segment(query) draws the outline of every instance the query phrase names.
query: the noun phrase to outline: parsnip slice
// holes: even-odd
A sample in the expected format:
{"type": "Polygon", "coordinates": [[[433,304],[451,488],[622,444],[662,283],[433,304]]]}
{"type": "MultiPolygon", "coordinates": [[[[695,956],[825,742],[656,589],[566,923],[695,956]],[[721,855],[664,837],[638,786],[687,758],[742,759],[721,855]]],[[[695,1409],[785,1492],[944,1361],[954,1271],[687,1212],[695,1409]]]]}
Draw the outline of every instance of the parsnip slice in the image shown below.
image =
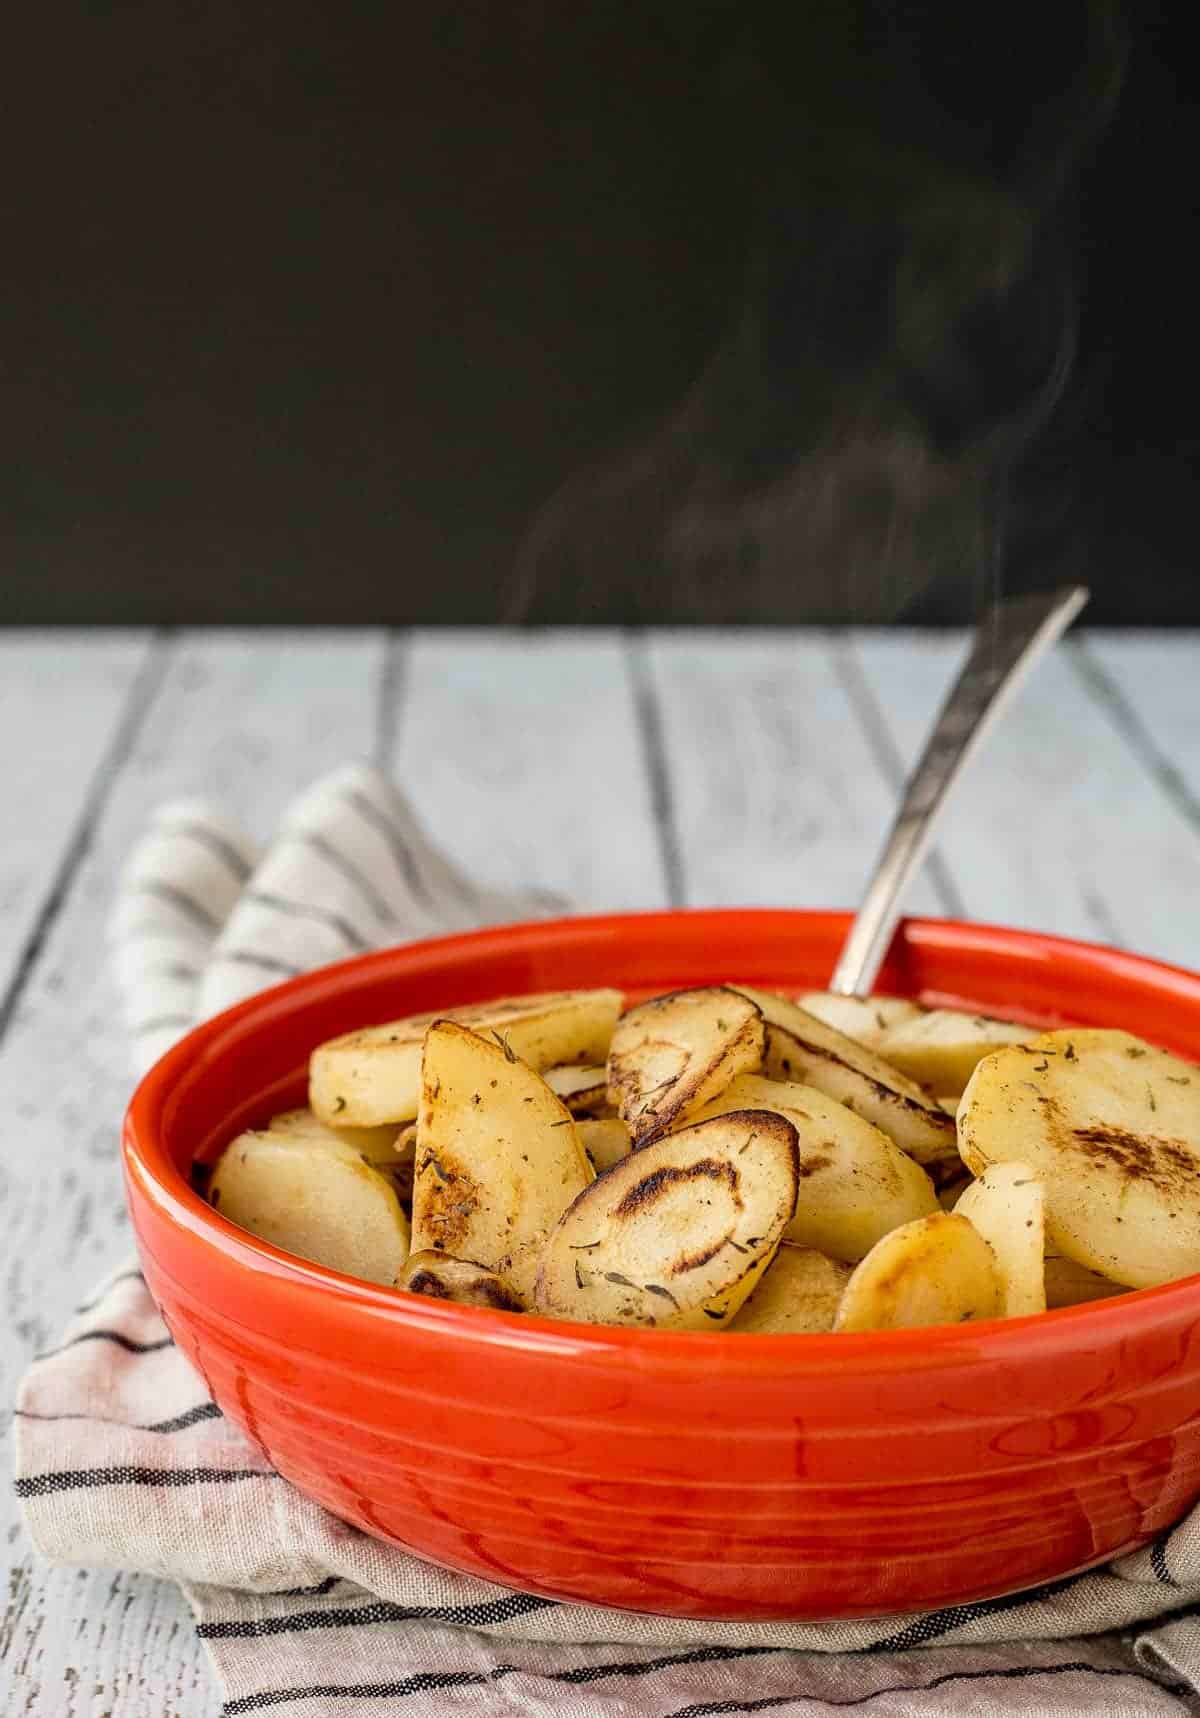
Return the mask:
{"type": "Polygon", "coordinates": [[[390,1181],[367,1162],[359,1151],[340,1140],[301,1134],[250,1132],[240,1135],[222,1153],[209,1184],[208,1200],[224,1217],[286,1251],[368,1281],[392,1285],[409,1252],[409,1226],[390,1181]]]}
{"type": "Polygon", "coordinates": [[[798,1006],[853,1041],[870,1049],[877,1049],[888,1032],[905,1021],[917,1019],[925,1012],[919,1004],[906,999],[887,996],[854,997],[832,992],[809,991],[796,998],[798,1006]]]}
{"type": "Polygon", "coordinates": [[[570,1065],[550,1068],[543,1072],[544,1080],[574,1115],[592,1117],[602,1116],[608,1113],[607,1074],[605,1066],[589,1067],[570,1065]]]}
{"type": "Polygon", "coordinates": [[[1051,1248],[1112,1280],[1133,1287],[1152,1286],[1200,1271],[1200,1069],[1119,1030],[1081,1029],[1046,1033],[1027,1046],[999,1050],[981,1061],[964,1094],[959,1114],[959,1144],[964,1161],[978,1175],[991,1163],[1019,1160],[1029,1164],[1045,1188],[1047,1241],[1051,1248]]]}
{"type": "Polygon", "coordinates": [[[746,1300],[728,1327],[733,1333],[758,1334],[818,1333],[831,1331],[844,1289],[851,1273],[850,1267],[810,1247],[794,1245],[785,1239],[752,1294],[746,1300]]]}
{"type": "Polygon", "coordinates": [[[297,1108],[274,1115],[267,1124],[267,1131],[283,1135],[333,1138],[353,1147],[374,1164],[393,1167],[397,1157],[396,1146],[399,1129],[395,1126],[332,1128],[318,1119],[310,1108],[297,1108]]]}
{"type": "Polygon", "coordinates": [[[768,1110],[783,1116],[797,1130],[799,1188],[795,1215],[786,1230],[786,1240],[855,1264],[890,1230],[939,1209],[936,1194],[927,1173],[875,1126],[811,1086],[774,1081],[755,1075],[741,1075],[714,1101],[697,1114],[698,1120],[736,1110],[768,1110]]]}
{"type": "Polygon", "coordinates": [[[874,1124],[919,1163],[928,1164],[956,1156],[955,1123],[926,1092],[874,1053],[794,1004],[747,987],[735,987],[759,1007],[768,1029],[764,1070],[771,1079],[800,1082],[817,1088],[874,1124]]]}
{"type": "Polygon", "coordinates": [[[735,1075],[760,1068],[764,1050],[764,1027],[757,1005],[744,995],[720,986],[671,992],[633,1008],[620,1018],[613,1032],[608,1059],[609,1100],[630,1129],[637,1149],[717,1096],[735,1075]]]}
{"type": "Polygon", "coordinates": [[[724,1326],[743,1303],[774,1256],[796,1202],[797,1148],[795,1128],[780,1116],[758,1111],[732,1112],[659,1139],[619,1162],[576,1199],[551,1235],[544,1252],[536,1290],[536,1309],[551,1316],[590,1322],[715,1330],[724,1326]]]}
{"type": "Polygon", "coordinates": [[[419,1108],[422,1046],[427,1029],[435,1020],[449,1019],[507,1043],[515,1055],[537,1070],[571,1062],[594,1064],[604,1061],[622,1000],[620,992],[604,989],[540,994],[430,1012],[348,1033],[316,1048],[310,1060],[310,1105],[317,1116],[330,1126],[364,1126],[412,1121],[419,1108]]]}
{"type": "Polygon", "coordinates": [[[460,1304],[497,1310],[518,1312],[523,1310],[521,1302],[501,1276],[471,1261],[451,1257],[435,1251],[423,1251],[411,1255],[397,1278],[396,1286],[409,1292],[460,1304]]]}
{"type": "Polygon", "coordinates": [[[835,1330],[852,1331],[902,1328],[952,1323],[996,1316],[1000,1305],[1000,1286],[995,1258],[990,1248],[965,1217],[939,1212],[897,1229],[882,1239],[855,1269],[847,1285],[835,1322],[835,1330]]]}
{"type": "Polygon", "coordinates": [[[1038,1028],[987,1017],[941,1009],[928,1011],[894,1025],[884,1034],[877,1051],[892,1066],[946,1101],[960,1096],[982,1057],[1006,1045],[1026,1043],[1038,1035],[1038,1028]]]}
{"type": "Polygon", "coordinates": [[[629,1129],[625,1123],[616,1118],[589,1119],[581,1118],[575,1123],[580,1140],[598,1175],[604,1173],[632,1150],[632,1139],[629,1129]]]}
{"type": "Polygon", "coordinates": [[[413,1251],[431,1250],[469,1259],[504,1276],[523,1301],[531,1287],[539,1248],[570,1202],[592,1179],[593,1173],[570,1114],[544,1081],[510,1050],[456,1022],[444,1020],[428,1028],[424,1049],[421,1105],[418,1117],[413,1194],[413,1251]]]}
{"type": "Polygon", "coordinates": [[[970,1221],[994,1252],[1000,1283],[1000,1316],[1015,1317],[1046,1311],[1043,1189],[1027,1164],[1013,1161],[989,1166],[980,1177],[964,1190],[953,1210],[970,1221]]]}
{"type": "Polygon", "coordinates": [[[1120,1295],[1129,1291],[1122,1285],[1116,1284],[1070,1259],[1048,1253],[1045,1259],[1044,1274],[1046,1304],[1048,1309],[1072,1306],[1120,1295]]]}

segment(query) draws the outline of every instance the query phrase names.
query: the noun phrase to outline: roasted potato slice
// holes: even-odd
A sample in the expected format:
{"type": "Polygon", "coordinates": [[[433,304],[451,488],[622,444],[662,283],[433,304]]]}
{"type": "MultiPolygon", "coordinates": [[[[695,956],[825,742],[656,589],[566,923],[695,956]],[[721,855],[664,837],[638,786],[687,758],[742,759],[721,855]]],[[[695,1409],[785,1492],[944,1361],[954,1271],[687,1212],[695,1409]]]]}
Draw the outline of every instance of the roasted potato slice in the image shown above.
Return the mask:
{"type": "Polygon", "coordinates": [[[359,1151],[372,1163],[390,1167],[396,1162],[396,1143],[399,1130],[396,1126],[331,1128],[317,1118],[310,1108],[297,1108],[274,1115],[267,1124],[267,1131],[290,1136],[311,1136],[337,1139],[359,1151]]]}
{"type": "Polygon", "coordinates": [[[612,1036],[608,1060],[609,1100],[631,1130],[635,1149],[686,1118],[719,1094],[737,1074],[760,1068],[764,1049],[764,1023],[753,999],[720,986],[671,992],[630,1009],[618,1022],[612,1036]]]}
{"type": "Polygon", "coordinates": [[[817,1088],[874,1124],[919,1163],[930,1164],[955,1157],[957,1149],[955,1123],[926,1092],[871,1051],[792,1003],[746,986],[734,987],[758,1006],[768,1029],[764,1070],[772,1080],[797,1081],[817,1088]]]}
{"type": "Polygon", "coordinates": [[[540,1246],[572,1200],[594,1177],[571,1115],[542,1079],[508,1047],[453,1021],[442,1020],[427,1029],[424,1048],[421,1105],[418,1117],[413,1196],[413,1251],[432,1250],[470,1259],[505,1277],[523,1302],[531,1289],[540,1246]]]}
{"type": "Polygon", "coordinates": [[[1074,1261],[1058,1255],[1047,1253],[1044,1265],[1044,1280],[1047,1309],[1066,1307],[1112,1297],[1128,1292],[1124,1286],[1114,1283],[1074,1261]]]}
{"type": "Polygon", "coordinates": [[[600,1117],[610,1114],[608,1102],[606,1068],[602,1066],[589,1067],[570,1065],[551,1068],[544,1071],[542,1078],[575,1116],[600,1117]]]}
{"type": "Polygon", "coordinates": [[[751,1334],[818,1333],[831,1331],[844,1289],[851,1274],[850,1267],[810,1247],[798,1246],[785,1240],[754,1290],[728,1327],[732,1332],[751,1334]]]}
{"type": "Polygon", "coordinates": [[[964,1095],[959,1116],[959,1142],[964,1161],[978,1175],[991,1163],[1019,1160],[1028,1163],[1045,1188],[1047,1241],[1053,1250],[1127,1287],[1152,1286],[1200,1271],[1200,1069],[1121,1031],[1085,1029],[1045,1033],[1029,1045],[998,1050],[981,1061],[964,1095]]]}
{"type": "Polygon", "coordinates": [[[409,1252],[409,1225],[390,1181],[353,1147],[334,1138],[263,1131],[243,1133],[224,1150],[209,1183],[208,1200],[226,1218],[284,1250],[350,1275],[389,1285],[394,1282],[409,1252]]]}
{"type": "Polygon", "coordinates": [[[1006,1045],[1026,1043],[1038,1035],[1038,1028],[983,1016],[942,1009],[931,1010],[895,1024],[884,1034],[877,1051],[889,1064],[926,1089],[936,1092],[942,1102],[960,1097],[976,1066],[984,1056],[1006,1045]]]}
{"type": "Polygon", "coordinates": [[[920,1018],[925,1011],[919,1004],[906,999],[887,996],[855,997],[831,992],[809,991],[796,998],[798,1006],[853,1041],[868,1048],[877,1050],[888,1032],[903,1022],[920,1018]]]}
{"type": "Polygon", "coordinates": [[[851,1274],[836,1317],[835,1330],[846,1331],[903,1328],[953,1323],[996,1316],[1000,1305],[999,1276],[994,1253],[966,1217],[940,1212],[900,1227],[883,1238],[851,1274]]]}
{"type": "Polygon", "coordinates": [[[412,1254],[397,1277],[396,1287],[413,1293],[466,1305],[504,1311],[520,1312],[524,1310],[519,1299],[500,1275],[472,1261],[455,1258],[432,1250],[412,1254]]]}
{"type": "Polygon", "coordinates": [[[876,1127],[815,1088],[742,1074],[715,1100],[698,1113],[698,1120],[736,1110],[765,1110],[784,1116],[797,1130],[799,1187],[796,1211],[786,1231],[786,1240],[853,1264],[859,1261],[891,1229],[938,1210],[937,1196],[926,1172],[876,1127]]]}
{"type": "Polygon", "coordinates": [[[576,1199],[550,1236],[538,1275],[535,1305],[544,1314],[588,1322],[714,1330],[724,1326],[747,1298],[774,1255],[795,1206],[797,1183],[797,1130],[780,1115],[735,1111],[660,1138],[619,1162],[576,1199]]]}
{"type": "Polygon", "coordinates": [[[436,1020],[448,1018],[507,1044],[514,1054],[537,1070],[571,1062],[594,1064],[604,1061],[622,1000],[620,992],[604,989],[531,995],[427,1013],[355,1031],[318,1046],[310,1060],[310,1105],[318,1117],[330,1126],[370,1126],[414,1120],[419,1110],[422,1047],[427,1029],[436,1020]]]}
{"type": "Polygon", "coordinates": [[[1046,1311],[1043,1189],[1027,1164],[1013,1161],[989,1166],[961,1195],[953,1210],[970,1221],[994,1252],[1000,1284],[999,1316],[1014,1317],[1046,1311]]]}
{"type": "Polygon", "coordinates": [[[632,1150],[632,1137],[626,1124],[616,1118],[588,1119],[583,1118],[576,1121],[576,1128],[581,1142],[598,1175],[602,1174],[632,1150]]]}

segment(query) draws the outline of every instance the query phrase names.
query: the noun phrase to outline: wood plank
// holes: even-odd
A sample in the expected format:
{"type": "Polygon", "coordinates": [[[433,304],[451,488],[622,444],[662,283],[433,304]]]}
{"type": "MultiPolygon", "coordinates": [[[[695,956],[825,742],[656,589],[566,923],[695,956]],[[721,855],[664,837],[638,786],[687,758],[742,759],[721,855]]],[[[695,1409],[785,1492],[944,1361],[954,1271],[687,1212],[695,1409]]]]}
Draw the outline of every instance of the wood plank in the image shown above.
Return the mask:
{"type": "MultiPolygon", "coordinates": [[[[895,785],[864,721],[835,642],[826,634],[749,631],[725,637],[694,633],[656,633],[649,648],[654,687],[661,714],[688,903],[849,907],[857,900],[895,807],[895,785]]],[[[948,910],[933,881],[921,878],[913,898],[920,911],[948,910]]]]}
{"type": "Polygon", "coordinates": [[[620,636],[612,632],[500,633],[418,633],[413,638],[397,708],[394,776],[416,804],[431,833],[466,869],[493,887],[552,890],[582,910],[660,905],[666,892],[628,653],[620,636]]]}
{"type": "Polygon", "coordinates": [[[97,634],[20,631],[0,635],[0,779],[3,783],[4,835],[0,845],[0,997],[4,994],[52,896],[60,870],[119,731],[122,717],[148,655],[150,635],[142,630],[97,634]]]}
{"type": "MultiPolygon", "coordinates": [[[[117,873],[151,810],[166,797],[209,794],[264,837],[289,799],[319,773],[373,750],[384,648],[381,634],[296,633],[190,635],[163,647],[163,677],[120,774],[108,787],[73,889],[60,908],[0,1045],[0,1112],[18,1118],[22,1149],[6,1159],[3,1203],[6,1238],[3,1319],[0,1323],[0,1403],[11,1403],[16,1377],[32,1353],[49,1344],[86,1288],[130,1250],[131,1240],[118,1174],[117,1130],[129,1089],[124,1035],[103,960],[104,930],[117,873]]],[[[58,1718],[77,1697],[80,1712],[106,1709],[89,1705],[94,1643],[104,1660],[115,1715],[173,1711],[183,1718],[210,1714],[216,1702],[201,1648],[182,1621],[177,1600],[149,1581],[51,1574],[34,1563],[13,1629],[11,1663],[19,1665],[40,1653],[46,1670],[25,1711],[37,1718],[58,1718]],[[171,1691],[167,1707],[153,1702],[160,1689],[171,1691]],[[130,1655],[135,1640],[144,1641],[140,1659],[130,1655]]],[[[24,1581],[24,1537],[9,1488],[0,1490],[0,1540],[14,1559],[13,1583],[24,1581]]]]}
{"type": "MultiPolygon", "coordinates": [[[[1070,643],[1040,666],[962,781],[942,823],[940,844],[970,916],[1111,943],[1187,964],[1200,961],[1200,925],[1194,910],[1200,871],[1195,831],[1094,693],[1070,643]]],[[[942,635],[862,634],[852,646],[908,767],[914,759],[964,651],[961,637],[942,635]]],[[[1183,664],[1176,661],[1170,671],[1183,682],[1183,664]]]]}

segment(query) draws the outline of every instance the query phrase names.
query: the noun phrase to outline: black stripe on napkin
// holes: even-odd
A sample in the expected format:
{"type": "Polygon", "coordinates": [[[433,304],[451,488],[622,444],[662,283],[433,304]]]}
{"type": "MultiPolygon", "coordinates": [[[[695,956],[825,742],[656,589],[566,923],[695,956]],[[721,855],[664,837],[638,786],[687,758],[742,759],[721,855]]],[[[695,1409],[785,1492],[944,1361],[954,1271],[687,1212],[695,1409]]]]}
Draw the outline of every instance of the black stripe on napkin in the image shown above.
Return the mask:
{"type": "Polygon", "coordinates": [[[178,1469],[126,1465],[116,1467],[56,1471],[18,1478],[15,1482],[16,1495],[21,1498],[34,1498],[67,1491],[125,1485],[138,1485],[181,1488],[204,1484],[236,1482],[253,1479],[278,1477],[274,1470],[224,1469],[205,1467],[178,1469]]]}
{"type": "Polygon", "coordinates": [[[220,952],[215,956],[214,964],[225,963],[250,967],[284,977],[293,977],[298,976],[307,969],[300,965],[285,961],[277,957],[259,954],[249,950],[233,950],[226,952],[220,952]]]}
{"type": "Polygon", "coordinates": [[[190,1029],[194,1023],[193,1016],[188,1012],[178,1012],[161,1014],[135,1024],[130,1029],[136,1037],[163,1030],[182,1031],[190,1029]]]}
{"type": "Polygon", "coordinates": [[[170,836],[182,836],[195,842],[219,858],[237,881],[241,884],[250,876],[253,868],[231,842],[209,827],[198,823],[171,823],[162,832],[170,836]]]}
{"type": "Polygon", "coordinates": [[[1179,1584],[1170,1573],[1166,1560],[1166,1545],[1169,1535],[1156,1539],[1150,1547],[1150,1564],[1156,1579],[1164,1586],[1176,1588],[1179,1584]]]}
{"type": "Polygon", "coordinates": [[[374,885],[354,860],[344,853],[325,837],[315,832],[295,832],[290,839],[295,843],[315,852],[355,888],[371,912],[383,923],[389,922],[392,916],[390,909],[374,885]]]}
{"type": "Polygon", "coordinates": [[[379,834],[388,848],[402,876],[415,896],[427,907],[432,904],[431,891],[401,829],[386,812],[361,791],[352,789],[343,794],[343,802],[352,808],[366,824],[379,834]]]}
{"type": "Polygon", "coordinates": [[[90,1301],[78,1305],[74,1310],[73,1316],[80,1316],[94,1310],[104,1303],[115,1287],[125,1281],[136,1280],[145,1281],[141,1268],[132,1268],[113,1277],[100,1294],[90,1301]]]}
{"type": "Polygon", "coordinates": [[[84,1422],[116,1426],[132,1431],[150,1432],[159,1435],[168,1435],[188,1429],[197,1424],[221,1418],[221,1410],[210,1401],[198,1405],[171,1418],[148,1424],[131,1422],[113,1417],[86,1413],[45,1413],[17,1408],[13,1410],[14,1416],[43,1423],[84,1422]]]}
{"type": "Polygon", "coordinates": [[[220,930],[220,921],[199,901],[186,891],[175,885],[156,880],[142,880],[132,886],[133,893],[152,897],[173,906],[203,929],[215,932],[220,930]]]}
{"type": "MultiPolygon", "coordinates": [[[[752,1713],[801,1703],[840,1708],[860,1707],[880,1698],[902,1693],[931,1692],[947,1684],[993,1679],[1022,1680],[1068,1674],[1082,1674],[1110,1678],[1129,1678],[1177,1695],[1191,1692],[1187,1684],[1160,1681],[1134,1668],[1098,1667],[1082,1661],[1071,1661],[1045,1667],[1027,1666],[947,1673],[927,1683],[891,1685],[861,1696],[846,1699],[812,1694],[793,1693],[747,1701],[727,1700],[697,1703],[676,1710],[668,1718],[713,1718],[722,1714],[752,1713]]],[[[484,1686],[509,1674],[521,1674],[519,1667],[503,1665],[488,1673],[472,1671],[435,1673],[425,1672],[387,1682],[315,1685],[261,1691],[231,1699],[222,1708],[223,1718],[231,1718],[304,1699],[401,1699],[442,1689],[484,1686]]],[[[531,1680],[560,1683],[574,1678],[576,1673],[528,1671],[531,1680]]],[[[636,1671],[636,1665],[613,1667],[613,1673],[636,1671]]]]}
{"type": "Polygon", "coordinates": [[[1085,1576],[1075,1575],[1016,1593],[974,1603],[953,1606],[914,1618],[898,1631],[862,1650],[870,1654],[904,1650],[927,1643],[971,1622],[997,1615],[1051,1598],[1071,1588],[1085,1576]]]}
{"type": "Polygon", "coordinates": [[[554,1607],[555,1601],[534,1596],[517,1594],[501,1599],[454,1607],[402,1606],[382,1599],[346,1608],[299,1611],[285,1616],[208,1622],[197,1625],[197,1634],[204,1639],[245,1639],[322,1630],[416,1620],[478,1628],[509,1622],[538,1610],[554,1607]]]}
{"type": "Polygon", "coordinates": [[[297,902],[270,892],[258,890],[247,890],[244,898],[290,916],[308,919],[323,924],[334,931],[351,947],[358,951],[364,951],[372,945],[343,916],[312,903],[297,902]]]}
{"type": "Polygon", "coordinates": [[[107,1341],[115,1344],[131,1354],[146,1354],[163,1350],[174,1346],[173,1339],[169,1336],[149,1342],[139,1342],[117,1331],[109,1329],[98,1329],[87,1331],[69,1339],[57,1347],[34,1357],[34,1364],[49,1359],[83,1343],[95,1341],[107,1341]]]}

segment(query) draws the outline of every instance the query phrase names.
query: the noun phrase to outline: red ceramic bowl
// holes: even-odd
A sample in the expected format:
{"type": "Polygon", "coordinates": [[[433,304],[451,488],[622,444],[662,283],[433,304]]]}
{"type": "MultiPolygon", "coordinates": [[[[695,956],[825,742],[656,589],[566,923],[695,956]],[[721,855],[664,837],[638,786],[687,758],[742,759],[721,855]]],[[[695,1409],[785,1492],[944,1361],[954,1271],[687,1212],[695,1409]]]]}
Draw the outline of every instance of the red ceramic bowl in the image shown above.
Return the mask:
{"type": "MultiPolygon", "coordinates": [[[[726,911],[595,918],[485,931],[379,953],[307,976],[256,997],[192,1033],[142,1082],[129,1110],[124,1147],[128,1194],[147,1281],[173,1334],[225,1411],[295,1486],[359,1528],[443,1564],[551,1596],[695,1618],[826,1618],[934,1607],[1006,1592],[1091,1565],[1147,1541],[1200,1495],[1200,1278],[1035,1318],[901,1332],[783,1337],[656,1332],[559,1323],[458,1307],[375,1287],[291,1257],[229,1224],[188,1187],[189,1164],[302,1095],[307,1052],[322,1039],[370,1020],[507,993],[613,983],[641,993],[732,977],[771,986],[819,985],[832,968],[848,919],[833,913],[726,911]]],[[[1033,934],[917,920],[903,928],[879,988],[1041,1020],[1120,1024],[1200,1060],[1200,977],[1111,951],[1033,934]]]]}

